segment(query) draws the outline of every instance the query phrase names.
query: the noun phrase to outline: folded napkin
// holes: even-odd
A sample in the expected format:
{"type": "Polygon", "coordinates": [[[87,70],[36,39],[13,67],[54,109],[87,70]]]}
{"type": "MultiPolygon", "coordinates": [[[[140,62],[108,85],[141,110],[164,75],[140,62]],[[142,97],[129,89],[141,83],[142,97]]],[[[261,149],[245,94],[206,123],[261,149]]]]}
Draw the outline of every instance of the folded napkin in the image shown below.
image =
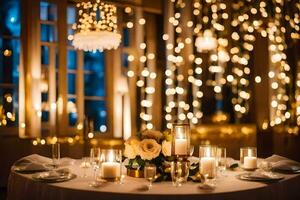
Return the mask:
{"type": "Polygon", "coordinates": [[[49,166],[52,162],[53,161],[49,158],[36,154],[32,154],[32,155],[27,156],[20,159],[14,163],[13,168],[14,170],[21,171],[25,171],[23,172],[30,171],[41,171],[48,170],[49,168],[49,166]]]}
{"type": "Polygon", "coordinates": [[[234,158],[228,157],[226,159],[226,167],[232,169],[233,169],[239,166],[239,161],[232,159],[234,158]]]}
{"type": "Polygon", "coordinates": [[[272,170],[279,171],[284,171],[293,173],[294,172],[300,172],[300,163],[278,155],[273,155],[270,157],[265,159],[264,161],[271,163],[271,166],[272,170]]]}
{"type": "MultiPolygon", "coordinates": [[[[12,168],[17,171],[27,172],[34,171],[44,171],[49,170],[52,168],[51,166],[53,162],[52,163],[52,159],[36,154],[33,154],[22,158],[15,162],[12,168]]],[[[59,166],[64,166],[73,165],[75,162],[75,160],[70,158],[61,158],[60,161],[59,166]]]]}
{"type": "Polygon", "coordinates": [[[246,175],[250,178],[257,179],[267,179],[272,178],[272,177],[271,173],[268,173],[260,171],[256,171],[248,174],[246,175]]]}

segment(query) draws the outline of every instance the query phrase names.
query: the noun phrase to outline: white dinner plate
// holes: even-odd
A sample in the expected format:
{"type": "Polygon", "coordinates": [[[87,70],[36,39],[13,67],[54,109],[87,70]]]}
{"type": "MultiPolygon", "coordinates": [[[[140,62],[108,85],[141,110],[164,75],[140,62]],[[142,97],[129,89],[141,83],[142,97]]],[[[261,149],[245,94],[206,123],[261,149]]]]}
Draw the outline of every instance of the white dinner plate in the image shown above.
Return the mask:
{"type": "Polygon", "coordinates": [[[263,182],[274,181],[278,181],[284,178],[284,176],[276,173],[273,173],[268,176],[253,176],[253,174],[251,173],[242,173],[244,174],[240,174],[236,177],[240,179],[240,180],[253,181],[259,181],[263,182]]]}
{"type": "Polygon", "coordinates": [[[42,172],[40,173],[36,173],[32,175],[32,178],[39,181],[48,182],[61,182],[68,181],[72,179],[76,178],[76,175],[71,173],[66,173],[56,174],[49,172],[42,172]]]}

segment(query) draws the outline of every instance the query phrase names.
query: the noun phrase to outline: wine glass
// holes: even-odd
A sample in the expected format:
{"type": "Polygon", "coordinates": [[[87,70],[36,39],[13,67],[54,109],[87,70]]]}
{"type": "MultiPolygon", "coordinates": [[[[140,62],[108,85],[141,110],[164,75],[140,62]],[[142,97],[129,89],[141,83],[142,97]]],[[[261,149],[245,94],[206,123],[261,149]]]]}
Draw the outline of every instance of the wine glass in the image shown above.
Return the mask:
{"type": "Polygon", "coordinates": [[[99,168],[100,154],[100,148],[96,147],[90,149],[90,161],[92,165],[93,169],[93,174],[94,182],[93,180],[90,184],[91,187],[97,187],[99,186],[99,182],[97,180],[97,172],[99,168]]]}
{"type": "Polygon", "coordinates": [[[225,176],[227,162],[226,157],[226,148],[222,147],[218,147],[217,150],[217,164],[218,170],[222,176],[225,176]]]}
{"type": "Polygon", "coordinates": [[[84,169],[83,170],[83,174],[82,177],[87,177],[86,170],[87,169],[91,167],[90,158],[91,157],[83,157],[81,161],[80,168],[84,169]]]}
{"type": "Polygon", "coordinates": [[[52,144],[52,157],[53,167],[56,168],[59,166],[60,156],[60,143],[54,143],[56,144],[52,144]]]}
{"type": "Polygon", "coordinates": [[[146,164],[144,167],[144,178],[146,178],[149,182],[148,189],[150,190],[152,186],[152,183],[155,177],[156,173],[156,166],[153,164],[146,164]]]}

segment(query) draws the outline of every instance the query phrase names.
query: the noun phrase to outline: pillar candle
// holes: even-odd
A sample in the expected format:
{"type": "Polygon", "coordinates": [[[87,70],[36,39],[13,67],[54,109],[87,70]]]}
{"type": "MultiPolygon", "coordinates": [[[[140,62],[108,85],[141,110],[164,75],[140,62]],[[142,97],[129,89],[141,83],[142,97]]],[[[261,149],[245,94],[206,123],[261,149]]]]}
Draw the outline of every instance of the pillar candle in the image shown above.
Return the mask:
{"type": "Polygon", "coordinates": [[[253,169],[257,168],[257,158],[253,156],[245,156],[244,159],[244,166],[242,166],[246,169],[253,169]]]}
{"type": "Polygon", "coordinates": [[[187,139],[175,139],[175,155],[188,155],[187,148],[187,139]]]}
{"type": "Polygon", "coordinates": [[[105,162],[103,163],[102,163],[101,167],[102,177],[105,178],[115,178],[120,177],[120,163],[114,162],[105,162]]]}
{"type": "Polygon", "coordinates": [[[211,157],[203,157],[202,159],[201,157],[200,164],[200,173],[204,175],[209,175],[207,176],[211,178],[215,177],[216,169],[216,162],[215,158],[211,157]]]}

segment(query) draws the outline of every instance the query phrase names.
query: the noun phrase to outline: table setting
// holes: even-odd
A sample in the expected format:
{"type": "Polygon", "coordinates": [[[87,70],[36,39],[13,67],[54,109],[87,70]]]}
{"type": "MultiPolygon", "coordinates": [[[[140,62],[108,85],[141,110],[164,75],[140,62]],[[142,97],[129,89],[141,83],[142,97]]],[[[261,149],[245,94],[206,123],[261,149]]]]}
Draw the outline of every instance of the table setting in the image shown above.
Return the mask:
{"type": "Polygon", "coordinates": [[[52,145],[52,159],[35,154],[27,156],[15,162],[11,170],[8,187],[8,199],[16,199],[15,188],[28,194],[31,199],[45,198],[49,200],[53,197],[40,196],[32,191],[33,188],[45,191],[52,191],[52,195],[59,199],[87,197],[94,198],[100,196],[106,199],[156,198],[161,195],[172,199],[187,195],[195,198],[200,195],[204,198],[210,198],[217,199],[221,197],[244,198],[251,192],[257,192],[259,198],[269,194],[276,196],[273,190],[278,187],[296,187],[299,183],[300,163],[278,155],[274,155],[264,159],[257,157],[257,147],[241,147],[240,152],[240,160],[235,160],[226,154],[226,148],[215,145],[205,145],[193,146],[190,142],[189,126],[185,124],[174,124],[172,130],[163,132],[148,130],[131,137],[124,142],[124,150],[94,147],[90,148],[90,155],[80,159],[60,158],[60,148],[58,143],[52,145]],[[198,149],[198,155],[195,155],[194,149],[198,149]],[[30,185],[30,187],[23,186],[30,185]]]}

